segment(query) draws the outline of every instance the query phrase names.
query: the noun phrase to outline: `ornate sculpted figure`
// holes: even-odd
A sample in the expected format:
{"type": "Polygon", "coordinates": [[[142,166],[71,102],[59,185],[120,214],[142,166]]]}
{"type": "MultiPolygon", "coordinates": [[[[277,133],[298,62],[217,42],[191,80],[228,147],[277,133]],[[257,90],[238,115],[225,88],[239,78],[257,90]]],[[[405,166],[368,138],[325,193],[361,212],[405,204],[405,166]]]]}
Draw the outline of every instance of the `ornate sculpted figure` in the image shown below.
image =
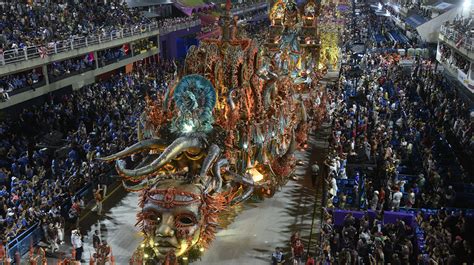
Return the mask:
{"type": "Polygon", "coordinates": [[[284,16],[283,25],[287,27],[292,27],[296,25],[296,24],[300,22],[300,16],[298,8],[296,2],[293,0],[287,0],[287,1],[285,5],[285,11],[284,16]]]}
{"type": "Polygon", "coordinates": [[[295,3],[278,1],[273,8],[271,18],[276,21],[281,18],[286,24],[277,53],[272,48],[260,50],[251,39],[237,39],[237,24],[231,23],[230,12],[222,20],[222,27],[236,27],[224,29],[228,34],[219,39],[202,40],[199,48],[193,47],[189,50],[181,77],[176,75],[174,81],[164,96],[158,96],[156,100],[147,99],[147,106],[138,123],[139,142],[115,154],[101,158],[105,161],[115,161],[118,174],[122,177],[124,187],[130,192],[141,192],[137,224],[143,233],[144,240],[131,259],[131,264],[156,264],[158,260],[170,264],[176,264],[177,260],[191,252],[208,247],[214,237],[219,221],[219,213],[227,208],[246,200],[253,195],[270,196],[289,179],[295,168],[294,150],[305,145],[307,126],[306,113],[302,98],[298,97],[296,86],[311,85],[311,80],[316,79],[314,72],[307,70],[314,64],[307,54],[302,57],[299,16],[295,3]],[[285,69],[297,69],[301,74],[297,77],[291,76],[285,69]],[[128,159],[133,154],[140,159],[128,159]]]}
{"type": "Polygon", "coordinates": [[[285,14],[285,2],[284,4],[283,0],[277,0],[277,1],[272,8],[270,14],[270,19],[272,23],[272,25],[282,25],[285,14]]]}

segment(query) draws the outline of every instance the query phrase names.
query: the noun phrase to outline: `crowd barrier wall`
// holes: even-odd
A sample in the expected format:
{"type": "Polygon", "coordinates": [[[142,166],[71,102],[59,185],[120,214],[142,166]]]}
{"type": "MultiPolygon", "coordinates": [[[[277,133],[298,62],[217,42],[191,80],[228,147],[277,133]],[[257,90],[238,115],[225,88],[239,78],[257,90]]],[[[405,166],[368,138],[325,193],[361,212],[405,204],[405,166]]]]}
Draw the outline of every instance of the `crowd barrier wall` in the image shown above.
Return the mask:
{"type": "MultiPolygon", "coordinates": [[[[361,211],[341,210],[337,209],[333,210],[334,226],[343,226],[346,215],[350,213],[357,219],[361,218],[367,213],[371,220],[375,219],[377,212],[372,210],[369,210],[365,212],[361,211]]],[[[384,224],[391,223],[395,223],[399,220],[403,220],[407,224],[414,228],[415,224],[415,214],[403,212],[384,211],[383,222],[384,224]]]]}

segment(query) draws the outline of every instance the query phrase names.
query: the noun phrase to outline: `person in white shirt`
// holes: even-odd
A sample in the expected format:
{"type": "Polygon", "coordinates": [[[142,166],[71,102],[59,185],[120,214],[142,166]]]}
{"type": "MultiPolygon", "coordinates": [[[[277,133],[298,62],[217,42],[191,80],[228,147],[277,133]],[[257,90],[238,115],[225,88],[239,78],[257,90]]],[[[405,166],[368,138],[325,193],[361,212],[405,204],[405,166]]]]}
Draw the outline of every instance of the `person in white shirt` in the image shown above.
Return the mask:
{"type": "Polygon", "coordinates": [[[64,244],[64,225],[61,221],[57,221],[55,224],[55,228],[57,229],[58,238],[61,245],[64,244]]]}
{"type": "Polygon", "coordinates": [[[2,87],[0,87],[0,97],[2,98],[0,98],[2,101],[6,101],[10,99],[8,92],[2,87]]]}
{"type": "Polygon", "coordinates": [[[332,200],[334,196],[338,195],[337,194],[338,189],[336,177],[335,179],[334,174],[332,178],[331,178],[329,194],[330,194],[330,200],[332,200]]]}
{"type": "Polygon", "coordinates": [[[82,236],[80,232],[79,228],[76,229],[71,231],[71,242],[73,247],[75,251],[75,260],[77,261],[84,262],[82,259],[83,245],[82,240],[82,236]]]}
{"type": "Polygon", "coordinates": [[[403,193],[399,190],[398,186],[395,190],[395,191],[392,198],[392,210],[398,210],[400,205],[401,200],[403,196],[403,193]]]}
{"type": "Polygon", "coordinates": [[[376,210],[378,205],[379,197],[379,191],[375,190],[377,191],[374,191],[370,206],[371,210],[376,210]]]}
{"type": "Polygon", "coordinates": [[[330,161],[329,168],[329,174],[331,174],[331,173],[335,175],[336,175],[338,171],[337,169],[339,168],[337,160],[334,159],[330,161]]]}
{"type": "Polygon", "coordinates": [[[370,162],[371,159],[371,146],[368,140],[366,138],[364,141],[364,150],[366,157],[370,162]]]}
{"type": "Polygon", "coordinates": [[[272,265],[281,265],[285,263],[285,258],[279,247],[278,246],[273,254],[272,252],[272,265]]]}

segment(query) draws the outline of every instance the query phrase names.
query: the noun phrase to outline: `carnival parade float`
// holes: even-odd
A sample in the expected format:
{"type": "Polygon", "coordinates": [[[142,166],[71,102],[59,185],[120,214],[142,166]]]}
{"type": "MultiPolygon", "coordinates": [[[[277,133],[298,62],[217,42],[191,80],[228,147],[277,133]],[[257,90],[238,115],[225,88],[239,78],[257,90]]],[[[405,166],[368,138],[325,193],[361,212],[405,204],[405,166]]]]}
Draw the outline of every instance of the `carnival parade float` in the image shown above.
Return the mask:
{"type": "Polygon", "coordinates": [[[294,171],[296,160],[294,155],[295,149],[304,147],[308,133],[307,100],[301,95],[315,89],[320,73],[317,67],[319,52],[316,20],[319,10],[318,4],[310,1],[303,9],[297,8],[294,2],[277,1],[270,15],[272,23],[267,45],[259,46],[251,39],[240,37],[236,19],[230,16],[230,2],[227,3],[226,12],[220,19],[222,34],[221,39],[204,39],[198,47],[190,47],[182,71],[175,74],[175,79],[164,96],[146,97],[147,106],[137,123],[138,142],[122,151],[101,159],[115,164],[126,191],[140,192],[140,198],[137,224],[143,233],[144,240],[131,259],[130,264],[178,264],[178,260],[194,251],[202,251],[209,246],[217,231],[219,213],[254,196],[271,197],[287,181],[294,171]]]}

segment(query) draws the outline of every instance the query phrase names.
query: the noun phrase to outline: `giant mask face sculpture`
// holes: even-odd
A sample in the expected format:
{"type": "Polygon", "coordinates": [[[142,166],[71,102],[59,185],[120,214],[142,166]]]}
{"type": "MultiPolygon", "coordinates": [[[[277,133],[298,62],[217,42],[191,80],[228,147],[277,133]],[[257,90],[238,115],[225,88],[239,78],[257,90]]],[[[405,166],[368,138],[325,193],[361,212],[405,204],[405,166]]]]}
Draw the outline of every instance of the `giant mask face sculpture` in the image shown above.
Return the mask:
{"type": "Polygon", "coordinates": [[[168,255],[172,254],[176,256],[181,256],[190,250],[193,246],[207,246],[209,242],[214,236],[217,219],[217,213],[225,207],[227,202],[222,196],[213,197],[204,193],[204,187],[184,181],[178,180],[167,180],[146,191],[141,196],[141,202],[142,212],[138,214],[138,220],[146,239],[145,245],[151,249],[154,256],[160,259],[164,258],[168,255]]]}
{"type": "Polygon", "coordinates": [[[154,246],[155,244],[159,247],[153,248],[155,256],[162,257],[173,251],[178,257],[186,252],[189,248],[198,243],[203,223],[201,208],[204,208],[201,188],[196,185],[180,183],[175,181],[166,181],[144,193],[142,198],[143,202],[142,211],[138,218],[141,219],[143,231],[150,240],[154,246]]]}

